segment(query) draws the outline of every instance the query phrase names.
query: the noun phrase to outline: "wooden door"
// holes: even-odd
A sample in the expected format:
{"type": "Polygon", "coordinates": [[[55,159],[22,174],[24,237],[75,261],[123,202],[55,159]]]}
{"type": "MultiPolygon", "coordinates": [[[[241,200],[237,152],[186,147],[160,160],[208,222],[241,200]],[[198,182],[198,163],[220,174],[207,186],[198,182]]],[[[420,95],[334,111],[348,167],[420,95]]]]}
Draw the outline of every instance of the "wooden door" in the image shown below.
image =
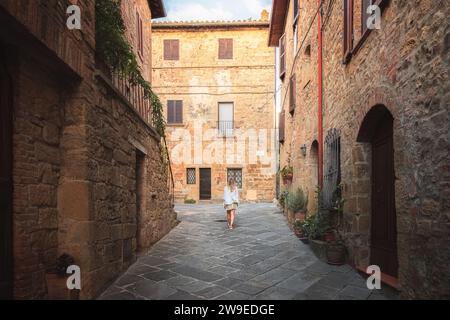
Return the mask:
{"type": "Polygon", "coordinates": [[[211,169],[209,168],[200,168],[200,200],[207,200],[211,199],[211,169]]]}
{"type": "Polygon", "coordinates": [[[0,46],[0,299],[7,299],[12,297],[12,82],[6,69],[5,58],[0,46]]]}
{"type": "Polygon", "coordinates": [[[374,138],[372,142],[372,202],[371,237],[371,263],[379,266],[382,273],[395,277],[398,275],[397,238],[395,200],[395,192],[394,183],[395,179],[394,166],[393,131],[393,120],[390,115],[386,115],[380,122],[376,130],[374,138]]]}

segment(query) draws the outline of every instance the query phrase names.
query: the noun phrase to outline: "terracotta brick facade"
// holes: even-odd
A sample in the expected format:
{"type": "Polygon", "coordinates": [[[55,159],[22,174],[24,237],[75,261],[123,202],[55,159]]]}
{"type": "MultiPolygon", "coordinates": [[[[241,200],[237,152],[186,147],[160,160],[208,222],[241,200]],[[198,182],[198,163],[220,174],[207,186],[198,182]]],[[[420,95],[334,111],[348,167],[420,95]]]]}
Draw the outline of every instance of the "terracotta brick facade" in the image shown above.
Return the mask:
{"type": "Polygon", "coordinates": [[[275,166],[274,131],[275,123],[273,74],[275,58],[273,49],[266,46],[268,31],[268,21],[266,16],[265,20],[253,21],[217,22],[167,22],[153,24],[153,58],[155,66],[153,70],[153,84],[163,103],[167,106],[169,100],[181,100],[183,105],[182,114],[182,123],[168,124],[169,147],[174,170],[176,201],[193,200],[198,201],[200,197],[200,168],[211,168],[211,196],[206,198],[218,202],[222,201],[224,187],[227,182],[227,169],[240,169],[242,173],[242,182],[241,199],[248,201],[272,201],[275,195],[275,166]],[[226,121],[220,122],[219,109],[221,103],[233,103],[232,120],[229,125],[233,127],[228,137],[221,135],[222,126],[228,125],[226,121]],[[164,59],[164,40],[178,40],[179,50],[179,60],[164,59]],[[187,168],[195,169],[195,181],[191,184],[187,183],[187,168]],[[233,49],[224,48],[221,56],[220,43],[226,46],[228,42],[233,49]]]}
{"type": "MultiPolygon", "coordinates": [[[[449,62],[448,5],[438,1],[384,1],[381,19],[381,29],[372,31],[363,37],[361,33],[361,1],[354,1],[354,27],[353,53],[348,63],[344,64],[343,45],[344,23],[343,2],[335,1],[330,7],[327,0],[322,8],[323,36],[323,133],[325,139],[330,129],[337,129],[340,133],[340,167],[343,190],[344,211],[340,233],[344,237],[351,265],[363,268],[371,263],[372,224],[372,173],[373,169],[371,143],[364,138],[365,130],[369,130],[378,109],[393,117],[393,136],[395,181],[396,243],[398,258],[398,282],[402,296],[406,298],[450,298],[450,283],[446,270],[450,260],[449,207],[449,112],[448,103],[449,62]]],[[[303,43],[294,64],[292,42],[293,1],[275,1],[276,7],[286,5],[286,23],[283,28],[287,39],[287,73],[283,85],[282,100],[287,90],[291,67],[296,76],[297,105],[293,116],[287,110],[287,98],[281,101],[285,110],[286,138],[280,150],[281,166],[290,163],[295,170],[291,190],[301,185],[312,196],[318,180],[316,168],[318,164],[316,143],[318,139],[318,82],[317,1],[300,1],[299,30],[299,43],[303,43]],[[301,144],[307,145],[307,153],[304,157],[300,151],[301,144]],[[311,44],[310,51],[305,49],[311,44]]],[[[324,169],[326,175],[327,165],[326,142],[324,142],[324,169]]],[[[309,207],[310,214],[316,209],[309,207]]]]}
{"type": "MultiPolygon", "coordinates": [[[[10,19],[11,23],[3,25],[0,40],[8,71],[11,76],[14,95],[13,106],[14,117],[13,152],[14,164],[12,173],[14,188],[13,199],[14,297],[21,299],[46,298],[46,272],[55,265],[57,257],[64,252],[72,255],[81,269],[81,298],[93,298],[133,262],[138,251],[147,248],[171,230],[176,221],[169,188],[169,175],[161,149],[160,138],[152,126],[147,123],[131,103],[111,82],[109,77],[97,69],[95,58],[95,2],[90,0],[75,1],[81,8],[83,29],[70,31],[66,26],[66,9],[74,1],[21,1],[2,1],[0,7],[2,18],[10,19]],[[15,38],[14,34],[20,32],[23,38],[15,38]]],[[[130,43],[136,48],[136,9],[143,21],[144,49],[142,53],[142,67],[145,78],[150,79],[151,13],[148,0],[137,0],[123,8],[130,43]]]]}

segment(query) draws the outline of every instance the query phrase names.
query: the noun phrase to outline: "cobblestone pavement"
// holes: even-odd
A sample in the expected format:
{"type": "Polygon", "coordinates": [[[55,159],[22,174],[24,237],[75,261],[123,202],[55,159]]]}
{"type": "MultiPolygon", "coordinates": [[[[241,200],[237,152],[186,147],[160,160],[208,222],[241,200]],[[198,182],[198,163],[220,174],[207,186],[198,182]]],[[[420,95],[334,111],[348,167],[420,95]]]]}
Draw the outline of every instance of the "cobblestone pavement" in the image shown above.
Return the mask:
{"type": "Polygon", "coordinates": [[[176,207],[180,224],[149,250],[147,254],[140,257],[134,265],[101,295],[100,299],[158,299],[181,300],[213,299],[230,300],[265,299],[269,300],[286,299],[393,299],[396,295],[385,289],[371,291],[367,288],[364,278],[348,266],[332,266],[318,260],[307,245],[300,242],[289,228],[285,218],[274,204],[242,204],[239,209],[234,230],[227,230],[224,211],[221,205],[204,204],[206,205],[180,205],[176,207]]]}

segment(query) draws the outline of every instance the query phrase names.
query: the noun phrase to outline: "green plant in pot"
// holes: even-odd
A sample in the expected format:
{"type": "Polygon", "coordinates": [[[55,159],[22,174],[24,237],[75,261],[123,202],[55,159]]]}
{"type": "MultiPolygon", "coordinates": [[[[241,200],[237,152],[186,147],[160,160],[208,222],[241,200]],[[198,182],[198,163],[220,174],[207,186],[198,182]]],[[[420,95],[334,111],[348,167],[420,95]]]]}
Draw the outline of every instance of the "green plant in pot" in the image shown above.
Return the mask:
{"type": "Polygon", "coordinates": [[[78,300],[79,290],[69,290],[67,286],[67,280],[70,275],[67,272],[68,267],[75,264],[75,261],[73,257],[67,254],[63,254],[57,258],[56,265],[48,270],[46,274],[47,291],[47,295],[49,300],[78,300]]]}
{"type": "Polygon", "coordinates": [[[292,182],[293,178],[293,168],[290,166],[284,166],[280,171],[281,176],[283,180],[283,183],[286,184],[292,182]]]}
{"type": "Polygon", "coordinates": [[[299,238],[301,238],[305,237],[304,229],[303,227],[303,223],[304,221],[297,220],[293,223],[293,227],[295,235],[299,238]]]}
{"type": "Polygon", "coordinates": [[[294,214],[295,220],[301,220],[301,221],[305,220],[306,216],[307,206],[308,202],[308,198],[307,197],[301,188],[299,188],[294,192],[289,194],[289,196],[287,200],[288,202],[288,207],[294,214]]]}
{"type": "Polygon", "coordinates": [[[286,204],[286,196],[287,192],[281,192],[278,199],[279,206],[283,209],[285,208],[286,204]]]}

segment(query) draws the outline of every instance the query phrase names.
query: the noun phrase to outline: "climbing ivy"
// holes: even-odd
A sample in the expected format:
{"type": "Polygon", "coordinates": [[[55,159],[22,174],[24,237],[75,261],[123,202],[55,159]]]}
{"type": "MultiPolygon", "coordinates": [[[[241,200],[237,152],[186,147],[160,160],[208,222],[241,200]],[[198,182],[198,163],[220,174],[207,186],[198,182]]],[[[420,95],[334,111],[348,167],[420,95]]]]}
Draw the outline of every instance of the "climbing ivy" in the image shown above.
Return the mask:
{"type": "Polygon", "coordinates": [[[160,99],[153,91],[149,82],[144,79],[142,75],[142,71],[137,61],[137,58],[132,47],[127,40],[125,34],[126,28],[121,11],[121,0],[95,0],[96,12],[96,49],[98,57],[114,72],[117,72],[122,78],[129,79],[132,85],[138,85],[142,87],[144,91],[144,98],[149,99],[152,107],[152,111],[153,123],[158,133],[165,138],[165,120],[163,114],[163,108],[160,99]]]}

